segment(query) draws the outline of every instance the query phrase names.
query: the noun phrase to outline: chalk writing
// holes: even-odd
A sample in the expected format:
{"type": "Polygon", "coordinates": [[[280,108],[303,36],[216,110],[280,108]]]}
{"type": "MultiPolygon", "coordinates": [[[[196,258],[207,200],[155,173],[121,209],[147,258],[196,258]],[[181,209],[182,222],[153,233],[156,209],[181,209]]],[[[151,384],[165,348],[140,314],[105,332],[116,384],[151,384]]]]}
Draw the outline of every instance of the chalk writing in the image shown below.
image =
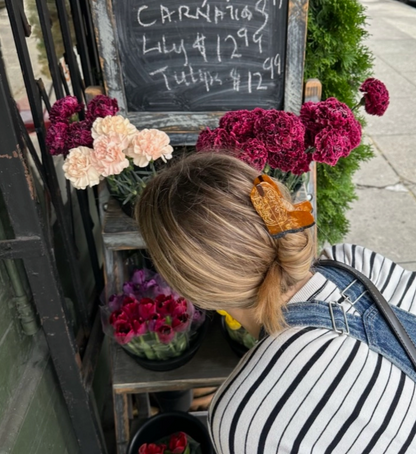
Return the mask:
{"type": "Polygon", "coordinates": [[[283,69],[285,60],[287,0],[224,1],[202,0],[183,3],[165,0],[159,1],[124,0],[117,3],[115,14],[119,39],[123,46],[121,61],[125,83],[126,97],[132,110],[160,109],[169,110],[188,109],[191,104],[193,109],[209,109],[217,104],[235,106],[245,103],[250,106],[265,104],[277,105],[282,102],[283,90],[283,69]],[[240,98],[244,92],[247,98],[240,98]]]}

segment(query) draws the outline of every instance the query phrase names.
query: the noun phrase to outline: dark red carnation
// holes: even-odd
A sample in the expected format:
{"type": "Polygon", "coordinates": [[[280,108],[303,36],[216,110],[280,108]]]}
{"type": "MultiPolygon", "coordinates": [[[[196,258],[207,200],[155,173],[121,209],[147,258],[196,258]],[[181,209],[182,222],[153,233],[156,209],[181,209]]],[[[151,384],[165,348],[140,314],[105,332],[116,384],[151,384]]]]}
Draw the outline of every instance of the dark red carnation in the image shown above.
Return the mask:
{"type": "Polygon", "coordinates": [[[69,127],[67,123],[59,121],[59,122],[53,124],[48,128],[46,136],[46,144],[48,147],[51,155],[62,155],[67,156],[69,149],[67,145],[68,137],[68,129],[69,127]]]}
{"type": "Polygon", "coordinates": [[[172,453],[173,454],[180,454],[184,453],[188,443],[186,433],[182,432],[178,432],[180,433],[174,434],[170,437],[169,445],[169,449],[172,453]]]}
{"type": "Polygon", "coordinates": [[[272,109],[265,112],[263,116],[257,119],[254,127],[256,138],[262,141],[268,149],[269,152],[287,152],[297,151],[301,145],[303,148],[305,132],[305,127],[298,116],[290,112],[280,111],[272,109]]]}
{"type": "Polygon", "coordinates": [[[208,128],[199,134],[198,139],[196,143],[196,151],[209,151],[228,150],[232,150],[236,148],[237,142],[233,134],[228,132],[222,128],[215,128],[213,131],[208,128]]]}
{"type": "Polygon", "coordinates": [[[238,142],[242,143],[253,138],[254,138],[254,124],[257,119],[264,114],[264,110],[260,108],[257,108],[252,111],[244,110],[232,111],[227,113],[220,119],[219,123],[219,127],[226,130],[228,132],[233,134],[238,142]]]}
{"type": "Polygon", "coordinates": [[[369,78],[364,81],[359,90],[364,93],[364,98],[365,108],[366,112],[372,115],[382,116],[385,112],[389,105],[389,93],[385,85],[380,80],[373,78],[369,78]]]}
{"type": "Polygon", "coordinates": [[[272,169],[279,169],[285,172],[290,172],[296,175],[300,175],[310,170],[309,166],[312,159],[312,155],[305,152],[303,147],[299,147],[296,152],[269,152],[268,157],[268,163],[272,169]]]}
{"type": "Polygon", "coordinates": [[[49,117],[52,124],[58,122],[69,122],[69,120],[74,114],[78,113],[83,109],[84,105],[78,102],[78,99],[74,96],[67,96],[56,101],[52,107],[49,113],[49,117]]]}
{"type": "Polygon", "coordinates": [[[237,155],[239,159],[245,162],[257,170],[262,171],[267,163],[267,159],[268,155],[267,150],[263,143],[257,139],[251,139],[241,145],[242,151],[237,155]]]}
{"type": "Polygon", "coordinates": [[[93,139],[91,133],[91,129],[92,125],[89,120],[84,120],[78,122],[70,123],[68,131],[68,149],[76,148],[82,146],[92,148],[93,143],[93,139]]]}
{"type": "Polygon", "coordinates": [[[339,130],[326,128],[317,135],[315,141],[315,150],[312,156],[315,161],[327,164],[332,166],[336,165],[340,158],[348,156],[351,150],[351,142],[347,134],[343,129],[339,130]]]}
{"type": "Polygon", "coordinates": [[[356,120],[353,113],[349,107],[335,98],[328,98],[327,100],[316,103],[308,102],[303,105],[300,112],[300,118],[306,129],[305,138],[305,147],[314,147],[315,143],[315,137],[324,129],[328,127],[337,129],[338,128],[343,128],[348,130],[350,124],[356,122],[356,120]]]}
{"type": "Polygon", "coordinates": [[[95,97],[88,103],[87,108],[86,118],[93,123],[95,119],[100,117],[103,118],[107,116],[112,116],[116,115],[119,110],[118,103],[116,99],[103,95],[99,95],[95,97]]]}

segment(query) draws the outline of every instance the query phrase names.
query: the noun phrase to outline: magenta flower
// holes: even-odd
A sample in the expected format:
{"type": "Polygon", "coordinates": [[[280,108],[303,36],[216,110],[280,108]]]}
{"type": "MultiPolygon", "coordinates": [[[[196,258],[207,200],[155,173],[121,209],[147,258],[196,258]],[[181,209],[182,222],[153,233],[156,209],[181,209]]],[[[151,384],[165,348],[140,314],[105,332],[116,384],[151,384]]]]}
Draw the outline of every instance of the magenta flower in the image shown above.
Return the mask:
{"type": "Polygon", "coordinates": [[[285,172],[290,172],[296,175],[300,175],[310,170],[310,163],[312,160],[312,155],[305,152],[303,147],[299,146],[298,149],[292,152],[269,152],[268,157],[268,163],[272,169],[279,169],[285,172]]]}
{"type": "Polygon", "coordinates": [[[130,321],[137,320],[141,319],[141,314],[139,309],[140,305],[137,300],[133,300],[133,302],[124,305],[122,309],[123,311],[128,317],[130,321]]]}
{"type": "Polygon", "coordinates": [[[171,342],[175,336],[175,332],[172,326],[168,325],[165,319],[161,319],[157,320],[154,327],[154,331],[158,336],[159,339],[162,343],[167,344],[171,342]]]}
{"type": "Polygon", "coordinates": [[[233,150],[236,148],[237,142],[235,137],[233,133],[228,133],[225,129],[221,128],[215,128],[213,131],[208,128],[199,134],[198,139],[196,143],[196,151],[206,151],[229,150],[233,150]]]}
{"type": "Polygon", "coordinates": [[[71,117],[76,114],[83,110],[84,105],[78,102],[78,99],[74,96],[67,96],[56,101],[52,107],[49,113],[49,117],[52,124],[59,122],[63,122],[68,123],[71,117]]]}
{"type": "Polygon", "coordinates": [[[142,298],[139,303],[138,308],[140,316],[141,317],[145,320],[150,320],[156,313],[156,305],[154,301],[152,299],[148,298],[142,298]]]}
{"type": "Polygon", "coordinates": [[[171,294],[166,296],[167,295],[160,294],[162,295],[158,295],[155,299],[156,307],[156,312],[162,316],[166,316],[168,315],[170,316],[173,312],[177,305],[177,303],[171,294]]]}
{"type": "Polygon", "coordinates": [[[99,95],[95,97],[88,103],[87,108],[86,118],[93,123],[95,119],[99,117],[103,118],[107,116],[112,116],[116,115],[119,110],[118,103],[116,99],[103,95],[99,95]]]}
{"type": "Polygon", "coordinates": [[[62,121],[58,121],[58,122],[51,124],[47,131],[46,138],[46,144],[48,147],[51,155],[62,155],[67,156],[69,149],[67,145],[68,135],[68,124],[62,121]]]}
{"type": "Polygon", "coordinates": [[[268,154],[267,150],[264,144],[260,140],[256,139],[250,139],[241,146],[242,150],[238,156],[238,158],[248,164],[252,167],[261,172],[264,168],[267,162],[268,154]]]}
{"type": "Polygon", "coordinates": [[[256,120],[266,112],[262,108],[257,108],[253,111],[243,110],[231,111],[225,114],[219,121],[219,128],[225,129],[228,133],[232,133],[240,143],[247,141],[247,140],[255,138],[254,133],[254,125],[256,120]]]}
{"type": "Polygon", "coordinates": [[[115,294],[109,297],[108,306],[111,311],[115,311],[120,309],[122,307],[125,296],[126,295],[119,295],[115,294]]]}
{"type": "Polygon", "coordinates": [[[348,156],[348,155],[351,150],[351,143],[345,131],[326,128],[315,137],[315,150],[312,156],[315,161],[324,163],[333,166],[338,162],[339,158],[348,156]]]}
{"type": "Polygon", "coordinates": [[[172,327],[175,332],[183,332],[187,331],[189,326],[191,322],[191,319],[188,313],[184,313],[173,317],[172,322],[172,327]]]}
{"type": "Polygon", "coordinates": [[[122,345],[127,344],[132,340],[135,335],[135,333],[131,323],[123,320],[117,320],[114,324],[114,335],[115,339],[118,343],[122,345]]]}
{"type": "Polygon", "coordinates": [[[118,320],[128,322],[128,316],[124,311],[120,310],[115,310],[117,311],[112,312],[109,318],[109,323],[112,325],[114,325],[118,320]]]}
{"type": "Polygon", "coordinates": [[[67,143],[68,149],[76,148],[80,146],[84,146],[92,148],[93,144],[93,139],[91,133],[91,129],[92,125],[90,121],[86,120],[75,122],[69,125],[67,134],[68,136],[67,143]]]}
{"type": "Polygon", "coordinates": [[[180,298],[176,301],[174,301],[170,303],[171,305],[170,310],[171,308],[171,312],[169,315],[175,316],[183,314],[187,312],[188,312],[188,303],[185,298],[180,298]]]}
{"type": "Polygon", "coordinates": [[[364,93],[364,103],[365,109],[368,114],[373,115],[382,116],[388,108],[389,104],[389,93],[385,85],[380,80],[373,78],[369,78],[364,81],[359,90],[364,93]]]}
{"type": "Polygon", "coordinates": [[[305,132],[305,127],[298,116],[290,112],[280,111],[272,109],[265,112],[265,114],[257,120],[254,127],[255,133],[257,138],[263,141],[269,152],[291,152],[299,149],[299,147],[303,147],[305,132]]]}
{"type": "Polygon", "coordinates": [[[141,319],[137,319],[139,320],[134,320],[132,321],[132,325],[135,336],[138,336],[146,334],[148,331],[147,325],[146,321],[145,321],[141,319]]]}

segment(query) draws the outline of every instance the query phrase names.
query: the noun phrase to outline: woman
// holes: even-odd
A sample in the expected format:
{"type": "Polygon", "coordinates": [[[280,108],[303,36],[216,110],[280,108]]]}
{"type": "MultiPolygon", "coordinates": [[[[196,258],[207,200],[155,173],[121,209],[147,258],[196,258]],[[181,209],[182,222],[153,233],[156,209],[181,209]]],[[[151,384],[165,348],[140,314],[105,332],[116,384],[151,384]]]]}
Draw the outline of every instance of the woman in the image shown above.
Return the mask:
{"type": "MultiPolygon", "coordinates": [[[[348,273],[323,266],[314,266],[315,247],[307,204],[292,206],[283,187],[272,182],[262,188],[255,170],[235,158],[217,153],[199,153],[178,162],[156,177],[146,188],[137,206],[137,219],[152,258],[158,270],[177,291],[200,307],[212,310],[224,309],[261,341],[243,358],[233,373],[218,391],[211,405],[209,416],[209,428],[217,454],[332,453],[393,453],[416,452],[416,376],[411,367],[396,360],[395,354],[389,354],[390,344],[375,321],[370,320],[376,338],[381,331],[381,342],[388,354],[378,354],[377,346],[370,349],[366,337],[353,336],[355,325],[362,326],[362,308],[372,303],[363,286],[348,273]],[[295,310],[306,305],[309,309],[329,307],[326,327],[303,312],[298,318],[295,310]],[[256,200],[266,186],[274,191],[273,213],[266,213],[256,200]],[[289,222],[277,232],[270,231],[270,219],[284,213],[289,222]]],[[[416,313],[415,295],[416,287],[415,273],[406,271],[386,258],[359,246],[342,244],[324,249],[321,260],[333,259],[353,267],[370,278],[390,304],[416,313]]]]}

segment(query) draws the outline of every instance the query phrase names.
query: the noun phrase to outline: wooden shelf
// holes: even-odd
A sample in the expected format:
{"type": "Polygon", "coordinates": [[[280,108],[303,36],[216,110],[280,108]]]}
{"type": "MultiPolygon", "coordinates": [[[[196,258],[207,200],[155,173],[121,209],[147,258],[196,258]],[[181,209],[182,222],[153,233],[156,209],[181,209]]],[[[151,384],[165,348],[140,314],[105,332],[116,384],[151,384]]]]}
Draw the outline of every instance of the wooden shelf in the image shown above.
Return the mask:
{"type": "Polygon", "coordinates": [[[212,321],[207,334],[201,346],[192,360],[180,368],[165,372],[151,371],[143,368],[117,344],[113,343],[113,389],[116,394],[152,392],[187,389],[198,387],[215,386],[221,385],[231,373],[238,363],[239,359],[232,350],[221,330],[219,317],[216,315],[212,321]]]}
{"type": "Polygon", "coordinates": [[[116,251],[119,250],[144,249],[146,247],[135,220],[130,217],[123,212],[118,202],[111,197],[107,197],[103,204],[103,211],[102,234],[104,244],[106,248],[116,251]]]}

